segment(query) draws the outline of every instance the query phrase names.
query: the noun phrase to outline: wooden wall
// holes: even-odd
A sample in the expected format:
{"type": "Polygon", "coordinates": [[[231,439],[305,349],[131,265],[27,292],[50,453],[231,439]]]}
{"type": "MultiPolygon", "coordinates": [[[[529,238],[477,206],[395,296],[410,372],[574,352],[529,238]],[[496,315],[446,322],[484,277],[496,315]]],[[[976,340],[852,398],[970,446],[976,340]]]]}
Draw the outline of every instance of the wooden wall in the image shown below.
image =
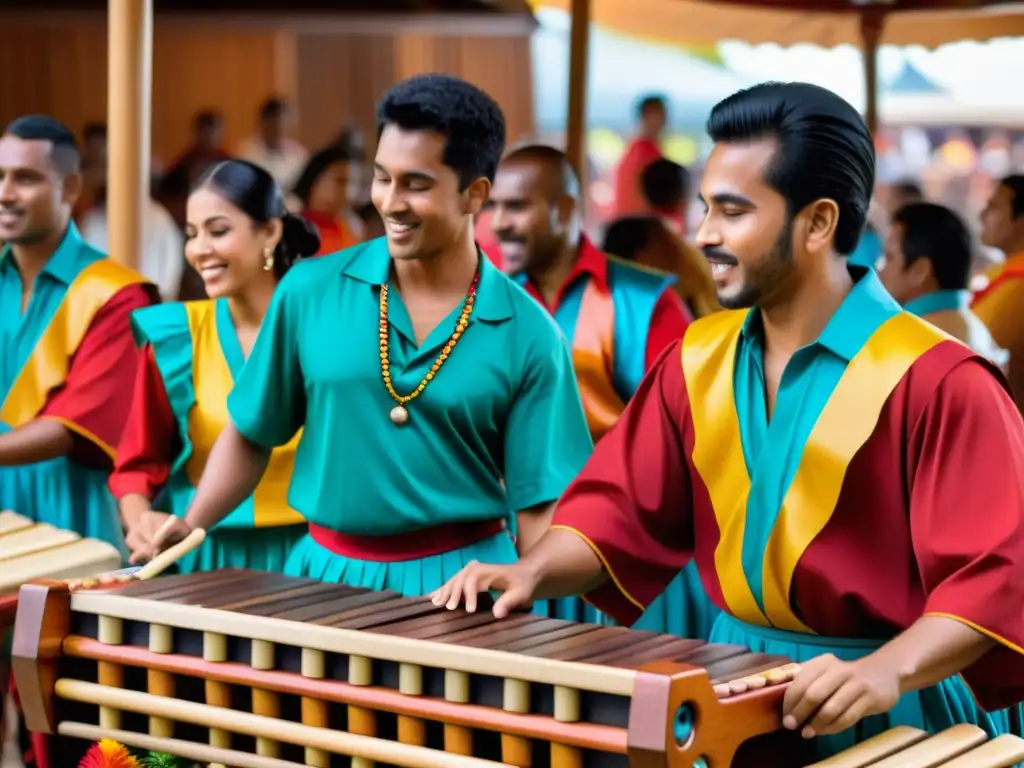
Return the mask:
{"type": "Polygon", "coordinates": [[[377,98],[393,83],[422,72],[441,72],[462,77],[481,87],[497,100],[505,112],[510,142],[534,129],[532,75],[529,38],[505,37],[447,38],[408,34],[388,36],[330,36],[305,34],[298,38],[298,101],[302,108],[301,118],[303,138],[314,145],[332,136],[346,119],[356,119],[370,141],[375,135],[374,109],[377,98]]]}
{"type": "MultiPolygon", "coordinates": [[[[174,21],[166,24],[158,17],[154,25],[153,108],[152,140],[154,156],[168,163],[187,144],[192,114],[204,108],[218,108],[225,116],[225,142],[229,148],[253,130],[258,105],[269,96],[279,94],[293,98],[299,110],[298,138],[313,148],[335,135],[344,122],[358,122],[371,142],[375,133],[374,104],[383,91],[394,82],[420,72],[440,71],[466,78],[487,90],[501,105],[507,116],[510,141],[533,130],[532,78],[529,39],[522,36],[465,37],[395,33],[366,35],[298,32],[174,21]]],[[[0,124],[23,114],[41,112],[54,115],[78,131],[88,122],[105,121],[107,84],[106,25],[102,17],[68,22],[2,19],[5,41],[0,48],[0,72],[4,73],[4,86],[0,90],[0,124]]]]}

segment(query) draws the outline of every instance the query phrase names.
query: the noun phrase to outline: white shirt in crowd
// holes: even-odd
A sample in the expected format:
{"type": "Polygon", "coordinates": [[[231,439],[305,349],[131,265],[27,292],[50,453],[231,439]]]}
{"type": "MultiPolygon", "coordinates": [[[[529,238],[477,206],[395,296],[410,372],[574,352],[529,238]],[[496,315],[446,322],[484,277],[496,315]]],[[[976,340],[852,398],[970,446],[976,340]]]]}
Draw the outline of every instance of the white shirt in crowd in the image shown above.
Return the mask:
{"type": "MultiPolygon", "coordinates": [[[[170,213],[159,203],[151,199],[148,204],[143,229],[143,250],[139,257],[138,271],[154,283],[165,301],[177,300],[184,267],[184,237],[170,213]]],[[[85,241],[104,253],[108,253],[108,236],[106,211],[104,207],[95,207],[84,216],[80,230],[85,241]]]]}
{"type": "Polygon", "coordinates": [[[290,193],[299,176],[302,172],[309,157],[308,151],[298,142],[291,139],[283,139],[280,149],[270,150],[258,135],[242,141],[236,153],[239,158],[261,166],[278,182],[285,194],[290,193]]]}

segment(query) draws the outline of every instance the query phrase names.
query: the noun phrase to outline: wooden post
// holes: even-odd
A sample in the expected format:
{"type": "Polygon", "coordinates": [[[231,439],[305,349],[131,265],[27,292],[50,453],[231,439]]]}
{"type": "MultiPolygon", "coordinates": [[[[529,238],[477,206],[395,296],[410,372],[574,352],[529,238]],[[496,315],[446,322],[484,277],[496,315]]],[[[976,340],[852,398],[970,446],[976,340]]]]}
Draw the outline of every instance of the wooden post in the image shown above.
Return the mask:
{"type": "Polygon", "coordinates": [[[865,121],[872,135],[876,135],[879,127],[878,102],[878,51],[885,19],[884,14],[869,11],[860,14],[860,29],[864,70],[866,100],[865,105],[865,121]]]}
{"type": "MultiPolygon", "coordinates": [[[[582,186],[586,183],[586,158],[585,149],[587,76],[590,27],[591,0],[572,0],[571,11],[570,54],[566,154],[570,164],[576,169],[582,186]]],[[[580,205],[586,199],[586,194],[581,194],[580,205]]]]}
{"type": "Polygon", "coordinates": [[[153,0],[108,0],[108,179],[107,204],[109,256],[127,266],[137,269],[143,244],[143,228],[150,187],[152,50],[153,0]]]}

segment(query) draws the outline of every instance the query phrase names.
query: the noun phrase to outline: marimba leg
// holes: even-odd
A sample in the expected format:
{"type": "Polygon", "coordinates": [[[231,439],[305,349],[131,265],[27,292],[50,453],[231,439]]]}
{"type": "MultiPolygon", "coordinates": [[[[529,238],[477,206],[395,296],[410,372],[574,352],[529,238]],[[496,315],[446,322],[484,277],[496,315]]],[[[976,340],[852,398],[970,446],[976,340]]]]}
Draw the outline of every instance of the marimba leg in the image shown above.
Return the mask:
{"type": "MultiPolygon", "coordinates": [[[[304,725],[325,728],[330,727],[329,705],[326,701],[302,696],[301,703],[301,721],[304,725]]],[[[325,660],[323,652],[304,648],[301,653],[301,673],[304,677],[312,679],[323,679],[325,675],[325,660]]],[[[312,768],[329,768],[330,757],[325,751],[306,746],[305,751],[305,763],[312,768]]]]}
{"type": "MultiPolygon", "coordinates": [[[[121,645],[123,641],[123,623],[121,619],[100,615],[98,625],[98,642],[110,645],[121,645]]],[[[117,689],[124,688],[124,671],[121,665],[106,661],[101,661],[97,663],[98,673],[98,684],[117,689]]],[[[106,730],[117,730],[121,728],[121,711],[111,707],[100,707],[99,714],[99,721],[100,727],[106,730]]]]}
{"type": "MultiPolygon", "coordinates": [[[[367,736],[376,736],[377,730],[376,714],[371,710],[351,705],[347,707],[348,729],[350,733],[367,736]]],[[[359,686],[368,686],[372,684],[372,662],[368,657],[349,656],[348,682],[352,685],[359,686]]],[[[373,761],[360,757],[353,757],[351,761],[351,768],[373,768],[373,761]]]]}
{"type": "MultiPolygon", "coordinates": [[[[252,687],[252,713],[276,719],[280,718],[280,700],[276,692],[256,687],[252,687]]],[[[271,670],[275,669],[274,656],[274,644],[263,640],[252,640],[251,645],[251,653],[250,664],[253,669],[264,670],[271,670]]],[[[256,740],[256,755],[275,758],[279,757],[279,744],[275,741],[258,736],[256,740]]]]}
{"type": "MultiPolygon", "coordinates": [[[[444,726],[444,745],[445,751],[454,754],[473,755],[473,735],[471,729],[463,726],[447,723],[444,726]]],[[[469,675],[464,672],[453,670],[445,670],[444,692],[446,701],[462,704],[468,703],[470,699],[470,686],[469,675]]]]}
{"type": "MultiPolygon", "coordinates": [[[[420,718],[411,717],[406,715],[398,715],[397,720],[398,742],[418,746],[426,746],[426,723],[420,718]]],[[[411,664],[399,664],[399,691],[403,694],[410,696],[421,696],[423,689],[422,667],[411,664]]]]}
{"type": "MultiPolygon", "coordinates": [[[[160,670],[150,669],[147,672],[147,690],[152,694],[174,698],[175,693],[174,675],[160,670]]],[[[173,652],[173,631],[169,626],[155,625],[149,627],[149,650],[154,653],[169,654],[173,652]]],[[[173,722],[164,718],[152,717],[149,720],[149,733],[153,736],[163,738],[173,738],[173,722]]]]}
{"type": "MultiPolygon", "coordinates": [[[[557,686],[554,689],[554,719],[560,722],[579,722],[580,713],[579,690],[557,686]]],[[[582,754],[578,748],[554,742],[550,744],[550,758],[552,768],[583,768],[582,754]]]]}
{"type": "MultiPolygon", "coordinates": [[[[211,662],[228,662],[227,638],[223,635],[209,632],[203,632],[203,660],[211,662]]],[[[232,708],[230,689],[228,684],[220,681],[207,679],[204,683],[205,695],[205,700],[208,705],[230,709],[232,708]]],[[[209,728],[209,743],[213,748],[231,749],[231,734],[224,730],[216,728],[209,728]]]]}

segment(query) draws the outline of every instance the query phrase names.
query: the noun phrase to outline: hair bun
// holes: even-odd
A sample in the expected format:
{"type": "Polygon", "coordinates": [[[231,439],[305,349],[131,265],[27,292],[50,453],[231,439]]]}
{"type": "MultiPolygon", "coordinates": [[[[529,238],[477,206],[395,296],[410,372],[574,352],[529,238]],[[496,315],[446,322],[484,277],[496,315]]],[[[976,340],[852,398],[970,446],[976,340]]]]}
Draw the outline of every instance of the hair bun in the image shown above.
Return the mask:
{"type": "Polygon", "coordinates": [[[282,236],[282,242],[291,261],[312,256],[319,251],[321,243],[318,231],[312,223],[301,217],[287,212],[282,218],[283,231],[282,236]]]}

